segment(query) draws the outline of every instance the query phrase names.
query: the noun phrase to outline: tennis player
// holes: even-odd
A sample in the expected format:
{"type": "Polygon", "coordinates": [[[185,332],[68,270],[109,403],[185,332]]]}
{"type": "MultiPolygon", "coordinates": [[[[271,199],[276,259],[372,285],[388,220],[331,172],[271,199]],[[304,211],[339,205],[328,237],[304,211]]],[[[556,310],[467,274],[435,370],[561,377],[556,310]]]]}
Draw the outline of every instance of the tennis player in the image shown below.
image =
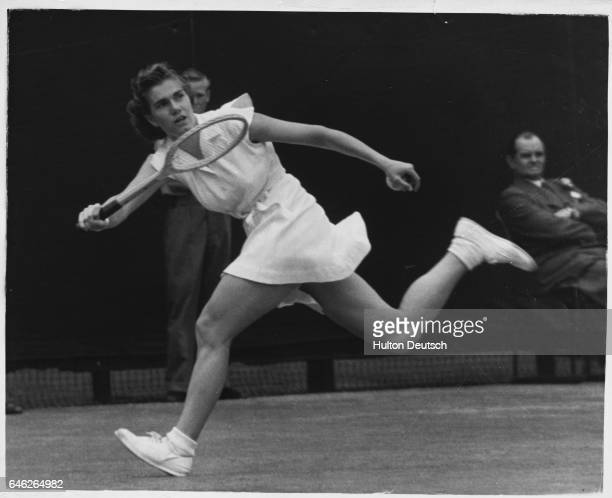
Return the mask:
{"type": "MultiPolygon", "coordinates": [[[[412,164],[390,159],[348,134],[321,126],[284,121],[256,113],[249,95],[244,95],[216,110],[197,115],[193,112],[186,85],[179,75],[166,64],[156,63],[140,71],[132,81],[132,98],[127,108],[136,130],[149,140],[163,139],[162,145],[144,161],[131,185],[159,170],[164,163],[165,154],[173,140],[202,121],[229,113],[239,113],[250,123],[247,135],[233,150],[210,166],[202,169],[173,175],[174,179],[186,185],[205,208],[242,218],[247,237],[240,254],[224,271],[224,276],[199,316],[196,327],[198,351],[183,410],[176,425],[164,436],[151,432],[141,437],[125,429],[119,429],[114,433],[130,451],[147,463],[171,475],[185,477],[191,470],[198,438],[222,390],[227,372],[230,346],[233,338],[261,316],[279,306],[299,302],[315,307],[341,326],[362,337],[364,309],[392,309],[355,271],[370,249],[365,224],[359,213],[354,213],[337,224],[332,224],[315,198],[306,191],[295,177],[285,171],[274,149],[273,141],[328,149],[374,165],[384,173],[388,186],[394,190],[417,191],[421,181],[412,164]]],[[[421,310],[442,308],[452,290],[465,273],[482,263],[508,263],[527,271],[536,269],[533,259],[516,245],[492,234],[471,220],[462,218],[458,222],[448,251],[434,267],[412,284],[401,300],[399,309],[420,316],[421,310]]],[[[158,188],[152,187],[106,220],[98,219],[100,204],[90,205],[79,214],[78,222],[81,229],[97,231],[117,226],[158,188]]]]}

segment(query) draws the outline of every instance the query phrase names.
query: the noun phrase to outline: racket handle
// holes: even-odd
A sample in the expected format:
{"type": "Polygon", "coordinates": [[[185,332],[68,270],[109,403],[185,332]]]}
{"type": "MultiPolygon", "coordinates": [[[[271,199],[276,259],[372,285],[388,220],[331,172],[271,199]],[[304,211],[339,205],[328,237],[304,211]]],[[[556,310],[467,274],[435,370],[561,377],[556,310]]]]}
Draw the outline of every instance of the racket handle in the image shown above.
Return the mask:
{"type": "Polygon", "coordinates": [[[99,219],[104,220],[106,219],[119,210],[123,205],[115,199],[103,206],[101,208],[98,215],[99,219]]]}
{"type": "MultiPolygon", "coordinates": [[[[115,199],[107,204],[101,207],[97,217],[101,220],[105,220],[106,219],[119,210],[123,205],[115,199]]],[[[79,223],[76,223],[75,227],[81,229],[79,223]]]]}

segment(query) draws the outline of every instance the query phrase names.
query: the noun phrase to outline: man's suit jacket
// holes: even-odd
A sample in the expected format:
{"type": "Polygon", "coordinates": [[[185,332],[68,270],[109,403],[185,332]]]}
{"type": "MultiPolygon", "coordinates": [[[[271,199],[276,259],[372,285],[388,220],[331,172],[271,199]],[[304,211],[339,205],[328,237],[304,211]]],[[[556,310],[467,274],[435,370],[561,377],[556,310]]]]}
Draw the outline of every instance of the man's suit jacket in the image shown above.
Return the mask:
{"type": "Polygon", "coordinates": [[[544,291],[549,291],[561,283],[578,276],[595,261],[606,256],[606,214],[606,202],[591,197],[573,185],[569,179],[545,180],[541,188],[524,179],[516,179],[513,184],[503,191],[500,198],[499,211],[512,239],[533,256],[539,266],[536,277],[544,291]],[[557,217],[553,214],[566,206],[579,210],[580,219],[566,219],[557,217]]]}

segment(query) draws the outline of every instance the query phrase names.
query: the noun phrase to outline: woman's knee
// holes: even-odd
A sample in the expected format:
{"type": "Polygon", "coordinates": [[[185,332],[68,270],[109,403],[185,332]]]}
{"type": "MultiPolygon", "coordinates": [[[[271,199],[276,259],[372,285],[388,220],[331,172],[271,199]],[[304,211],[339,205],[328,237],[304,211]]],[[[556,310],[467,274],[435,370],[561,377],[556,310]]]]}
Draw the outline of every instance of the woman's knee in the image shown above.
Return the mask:
{"type": "Polygon", "coordinates": [[[198,348],[206,347],[211,348],[216,348],[228,345],[233,337],[228,327],[224,325],[224,319],[212,310],[205,308],[198,319],[195,328],[196,340],[198,348]]]}

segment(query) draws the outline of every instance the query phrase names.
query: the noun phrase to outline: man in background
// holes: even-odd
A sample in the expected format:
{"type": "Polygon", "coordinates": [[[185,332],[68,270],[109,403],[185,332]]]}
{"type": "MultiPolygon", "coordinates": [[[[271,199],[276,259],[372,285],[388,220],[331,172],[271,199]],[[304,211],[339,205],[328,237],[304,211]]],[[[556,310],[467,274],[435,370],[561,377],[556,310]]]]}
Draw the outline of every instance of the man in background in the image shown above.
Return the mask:
{"type": "Polygon", "coordinates": [[[209,78],[200,71],[194,68],[189,68],[182,73],[182,77],[187,81],[190,87],[192,104],[194,112],[198,114],[205,112],[209,104],[211,92],[211,82],[209,78]]]}
{"type": "Polygon", "coordinates": [[[539,288],[539,292],[557,297],[570,308],[606,308],[607,207],[605,202],[592,197],[574,185],[570,178],[548,179],[543,178],[546,161],[546,153],[544,143],[536,134],[524,131],[513,138],[506,152],[506,161],[514,176],[514,182],[501,195],[499,208],[501,216],[513,240],[528,252],[538,262],[538,269],[535,274],[539,288]]]}
{"type": "MultiPolygon", "coordinates": [[[[196,354],[195,323],[204,303],[209,299],[220,278],[221,273],[230,262],[231,226],[230,216],[205,210],[187,188],[177,182],[168,182],[161,190],[165,200],[166,212],[164,227],[164,255],[165,259],[168,318],[167,323],[168,336],[167,369],[166,376],[168,401],[184,401],[196,354]]],[[[189,84],[194,111],[198,114],[205,112],[210,100],[211,79],[197,69],[189,68],[181,74],[189,84]]],[[[226,387],[221,394],[221,398],[233,398],[241,396],[237,392],[226,387]]]]}

